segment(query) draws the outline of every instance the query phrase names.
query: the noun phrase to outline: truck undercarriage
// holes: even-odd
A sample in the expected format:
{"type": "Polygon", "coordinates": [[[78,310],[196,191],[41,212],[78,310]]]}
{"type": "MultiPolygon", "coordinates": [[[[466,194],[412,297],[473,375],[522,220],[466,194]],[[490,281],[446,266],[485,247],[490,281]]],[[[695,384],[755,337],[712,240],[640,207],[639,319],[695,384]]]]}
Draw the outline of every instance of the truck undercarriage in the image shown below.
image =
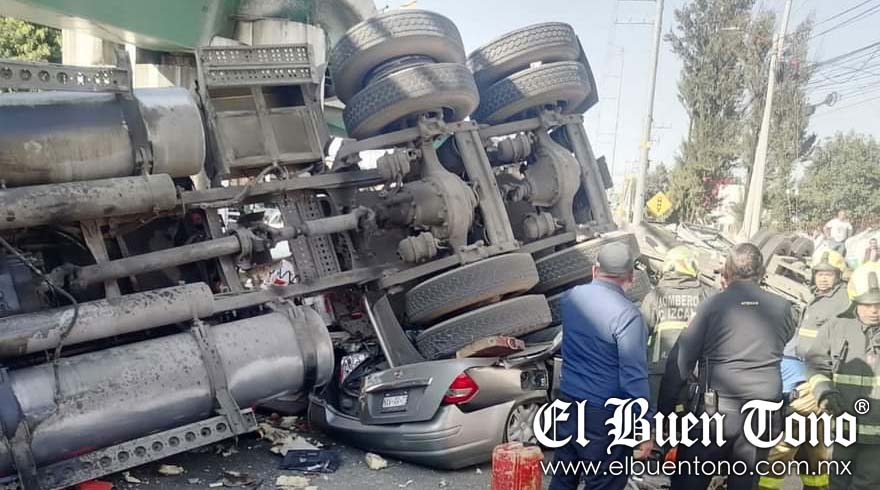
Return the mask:
{"type": "Polygon", "coordinates": [[[79,67],[10,61],[0,62],[0,100],[0,353],[2,359],[0,473],[9,475],[7,488],[56,489],[148,462],[256,429],[252,406],[283,395],[311,392],[335,379],[347,343],[375,344],[389,367],[450,358],[474,341],[493,336],[525,337],[560,322],[553,309],[565,289],[588,280],[599,244],[622,239],[637,247],[634,236],[616,231],[604,191],[612,184],[603,160],[594,157],[581,117],[597,101],[596,86],[579,40],[565,23],[538,24],[509,34],[466,57],[458,31],[449,19],[426,11],[408,10],[371,16],[335,40],[325,81],[325,46],[295,21],[265,20],[252,28],[250,42],[199,46],[192,55],[198,88],[133,89],[128,57],[120,51],[116,67],[79,67]],[[345,104],[344,118],[349,135],[333,153],[324,110],[331,94],[345,104]],[[281,285],[266,283],[268,272],[279,265],[270,252],[286,242],[293,272],[281,285]],[[307,303],[314,297],[333,316],[330,325],[307,303]],[[270,209],[282,218],[276,227],[266,222],[270,209]],[[364,155],[382,151],[372,167],[364,155]]]}

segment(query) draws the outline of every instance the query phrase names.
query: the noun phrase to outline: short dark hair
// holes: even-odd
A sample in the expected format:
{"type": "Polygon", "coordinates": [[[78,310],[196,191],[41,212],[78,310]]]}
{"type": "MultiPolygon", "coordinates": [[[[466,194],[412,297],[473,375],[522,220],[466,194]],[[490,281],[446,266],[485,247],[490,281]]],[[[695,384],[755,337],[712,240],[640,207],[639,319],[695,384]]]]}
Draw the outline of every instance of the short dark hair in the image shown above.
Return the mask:
{"type": "Polygon", "coordinates": [[[765,270],[763,256],[759,248],[751,243],[741,243],[734,246],[729,253],[725,264],[724,273],[728,282],[739,281],[747,281],[760,282],[763,278],[765,274],[765,270]]]}

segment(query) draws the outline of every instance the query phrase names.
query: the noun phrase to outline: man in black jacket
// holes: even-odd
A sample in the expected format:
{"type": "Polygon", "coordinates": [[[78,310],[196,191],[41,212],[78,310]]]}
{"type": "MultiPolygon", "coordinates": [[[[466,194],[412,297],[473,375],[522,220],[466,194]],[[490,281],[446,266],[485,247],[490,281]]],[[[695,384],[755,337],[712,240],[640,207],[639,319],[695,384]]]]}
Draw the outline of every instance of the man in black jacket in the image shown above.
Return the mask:
{"type": "MultiPolygon", "coordinates": [[[[705,448],[701,444],[678,448],[678,460],[686,460],[743,462],[753,470],[757,462],[766,459],[768,451],[754,447],[744,438],[744,416],[741,412],[743,405],[752,400],[782,401],[782,386],[780,366],[785,346],[795,333],[797,316],[790,303],[782,298],[762,290],[759,285],[765,273],[763,258],[758,248],[749,243],[736,245],[728,256],[722,278],[724,291],[708,299],[702,304],[670,355],[660,391],[659,410],[664,413],[672,413],[679,402],[679,395],[689,376],[699,364],[700,382],[704,389],[700,411],[711,414],[718,413],[724,415],[724,445],[705,448]]],[[[693,472],[672,477],[671,490],[698,490],[707,488],[712,476],[693,472]]],[[[758,476],[731,476],[728,480],[728,490],[751,490],[757,486],[758,476]]],[[[773,427],[780,427],[780,421],[774,421],[773,427]]],[[[700,435],[701,427],[696,427],[695,433],[700,435]]]]}

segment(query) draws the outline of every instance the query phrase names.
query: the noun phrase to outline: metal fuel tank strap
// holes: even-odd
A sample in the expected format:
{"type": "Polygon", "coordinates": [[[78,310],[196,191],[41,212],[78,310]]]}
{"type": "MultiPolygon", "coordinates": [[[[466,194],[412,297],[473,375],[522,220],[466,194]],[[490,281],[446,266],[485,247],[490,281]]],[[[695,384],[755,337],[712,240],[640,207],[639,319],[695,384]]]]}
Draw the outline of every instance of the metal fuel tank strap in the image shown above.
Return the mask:
{"type": "Polygon", "coordinates": [[[208,327],[198,319],[194,319],[191,332],[199,347],[208,375],[212,392],[219,405],[218,412],[226,418],[235,436],[256,430],[255,424],[249,422],[242,414],[240,408],[228,389],[228,382],[219,352],[212,338],[208,327]]]}
{"type": "Polygon", "coordinates": [[[0,489],[17,488],[24,490],[42,490],[39,485],[36,465],[31,446],[31,434],[17,398],[10,383],[7,369],[3,367],[0,371],[0,419],[2,443],[9,449],[18,477],[18,482],[0,483],[0,489]]]}

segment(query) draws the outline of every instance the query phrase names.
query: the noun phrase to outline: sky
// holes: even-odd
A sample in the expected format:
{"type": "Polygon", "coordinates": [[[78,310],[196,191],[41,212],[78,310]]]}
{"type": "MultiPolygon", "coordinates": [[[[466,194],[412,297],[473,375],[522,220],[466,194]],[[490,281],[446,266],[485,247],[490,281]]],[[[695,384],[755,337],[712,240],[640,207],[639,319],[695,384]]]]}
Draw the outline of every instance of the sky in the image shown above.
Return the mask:
{"type": "MultiPolygon", "coordinates": [[[[618,184],[625,172],[638,161],[639,145],[647,104],[653,27],[638,23],[653,22],[656,4],[648,0],[417,0],[415,7],[445,14],[457,24],[468,52],[509,31],[537,22],[562,21],[573,25],[581,40],[597,81],[600,104],[590,110],[585,117],[585,126],[597,155],[606,155],[618,184]]],[[[680,66],[668,43],[664,42],[661,51],[654,119],[652,162],[673,162],[688,126],[688,118],[677,97],[677,83],[680,66]]],[[[843,96],[833,107],[820,106],[811,120],[811,130],[821,138],[833,136],[838,131],[852,131],[880,136],[880,71],[876,70],[876,77],[858,78],[848,86],[856,85],[861,92],[843,96]]],[[[823,60],[880,41],[880,10],[873,15],[812,40],[810,61],[823,60]]],[[[794,0],[791,30],[810,15],[820,22],[866,0],[794,0]]],[[[675,25],[673,11],[687,0],[666,0],[663,33],[671,31],[675,25]]],[[[781,14],[786,0],[758,0],[759,6],[781,14]]],[[[828,81],[823,88],[810,94],[811,102],[819,103],[836,85],[828,81]]],[[[375,0],[378,8],[412,4],[412,0],[375,0]]],[[[834,26],[852,13],[823,24],[822,28],[834,26]]],[[[879,0],[872,1],[853,13],[872,8],[879,0]]],[[[861,60],[853,68],[860,68],[861,60]]]]}

